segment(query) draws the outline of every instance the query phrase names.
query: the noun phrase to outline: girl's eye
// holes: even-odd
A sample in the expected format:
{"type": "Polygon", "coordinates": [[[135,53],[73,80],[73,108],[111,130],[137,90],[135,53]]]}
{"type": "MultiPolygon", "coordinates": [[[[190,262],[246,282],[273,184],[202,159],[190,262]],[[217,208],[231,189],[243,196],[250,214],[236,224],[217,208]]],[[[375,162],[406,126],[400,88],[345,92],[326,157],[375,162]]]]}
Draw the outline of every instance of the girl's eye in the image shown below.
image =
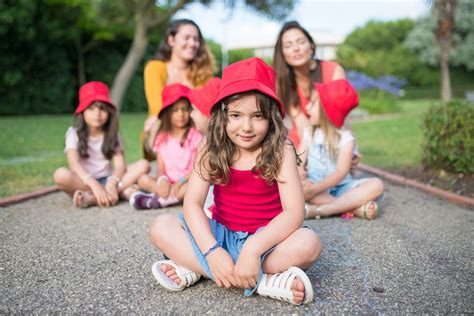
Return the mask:
{"type": "Polygon", "coordinates": [[[255,113],[254,118],[259,120],[262,119],[263,119],[263,115],[261,114],[256,114],[255,113]]]}
{"type": "Polygon", "coordinates": [[[239,114],[234,113],[230,113],[232,114],[229,114],[229,117],[233,119],[235,119],[239,118],[239,114]]]}

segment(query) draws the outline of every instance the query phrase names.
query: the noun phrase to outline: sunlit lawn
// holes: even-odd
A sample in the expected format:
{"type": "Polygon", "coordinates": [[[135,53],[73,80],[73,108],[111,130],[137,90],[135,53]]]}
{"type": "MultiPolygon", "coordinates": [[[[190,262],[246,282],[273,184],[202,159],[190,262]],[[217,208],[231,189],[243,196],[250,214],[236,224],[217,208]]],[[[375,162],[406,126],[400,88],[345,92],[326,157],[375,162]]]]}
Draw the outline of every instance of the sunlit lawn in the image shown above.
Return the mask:
{"type": "MultiPolygon", "coordinates": [[[[67,165],[64,153],[64,136],[68,126],[72,126],[74,121],[71,115],[54,115],[50,116],[36,116],[0,117],[0,123],[2,130],[0,137],[0,198],[20,193],[27,192],[53,184],[52,175],[56,168],[67,165]]],[[[127,162],[131,162],[141,157],[139,138],[146,114],[123,114],[120,119],[121,128],[125,149],[127,162]]]]}
{"type": "MultiPolygon", "coordinates": [[[[52,175],[55,169],[66,164],[66,160],[63,153],[64,143],[64,135],[67,127],[73,125],[73,117],[69,115],[45,116],[0,117],[0,123],[2,130],[0,137],[0,198],[20,193],[32,191],[53,184],[52,175]]],[[[398,167],[419,165],[421,157],[422,119],[423,114],[428,108],[431,101],[421,100],[414,101],[401,101],[402,112],[399,117],[387,120],[353,123],[353,128],[355,132],[364,163],[379,167],[398,167]]],[[[121,132],[124,142],[127,162],[135,161],[141,157],[139,137],[145,117],[144,114],[122,114],[120,121],[121,132]]]]}

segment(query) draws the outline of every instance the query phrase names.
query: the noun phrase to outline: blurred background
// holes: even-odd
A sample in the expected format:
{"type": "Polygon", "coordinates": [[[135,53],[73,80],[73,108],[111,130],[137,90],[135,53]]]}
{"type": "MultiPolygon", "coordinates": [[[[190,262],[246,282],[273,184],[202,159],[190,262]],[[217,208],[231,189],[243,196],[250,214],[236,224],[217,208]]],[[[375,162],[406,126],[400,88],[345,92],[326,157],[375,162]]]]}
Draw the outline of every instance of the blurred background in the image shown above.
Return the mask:
{"type": "Polygon", "coordinates": [[[65,130],[74,123],[72,113],[77,104],[77,90],[85,82],[95,80],[103,81],[111,87],[113,96],[121,108],[120,126],[128,163],[141,158],[140,135],[147,109],[143,85],[143,66],[154,54],[169,20],[176,18],[190,18],[198,24],[217,61],[219,75],[224,65],[256,55],[271,64],[277,33],[285,21],[296,20],[309,30],[318,46],[318,59],[335,60],[344,67],[348,78],[360,93],[361,105],[350,117],[363,156],[362,162],[435,185],[471,197],[474,193],[474,0],[382,0],[378,1],[260,0],[21,0],[0,0],[0,123],[2,127],[0,153],[0,198],[52,185],[52,175],[55,169],[66,164],[63,148],[65,130]]]}

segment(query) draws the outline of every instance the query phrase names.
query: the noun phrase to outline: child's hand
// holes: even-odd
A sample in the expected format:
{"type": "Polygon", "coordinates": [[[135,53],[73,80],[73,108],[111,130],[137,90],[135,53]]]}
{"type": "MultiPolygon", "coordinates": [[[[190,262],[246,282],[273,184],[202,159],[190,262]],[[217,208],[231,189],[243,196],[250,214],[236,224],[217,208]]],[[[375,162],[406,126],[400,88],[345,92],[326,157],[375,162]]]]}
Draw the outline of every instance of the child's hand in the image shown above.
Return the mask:
{"type": "Polygon", "coordinates": [[[307,172],[305,168],[298,168],[298,173],[299,171],[300,178],[302,181],[306,179],[307,177],[307,172]]]}
{"type": "Polygon", "coordinates": [[[109,197],[109,201],[111,202],[111,205],[116,205],[119,199],[119,196],[117,188],[115,184],[107,182],[105,188],[107,193],[109,197]]]}
{"type": "Polygon", "coordinates": [[[244,245],[240,253],[235,266],[235,275],[239,287],[247,289],[253,288],[256,286],[260,269],[261,264],[260,255],[252,252],[244,245]]]}
{"type": "Polygon", "coordinates": [[[111,201],[109,196],[107,192],[103,186],[97,182],[98,183],[94,183],[91,187],[93,193],[97,200],[97,203],[99,206],[106,207],[110,206],[111,201]]]}
{"type": "Polygon", "coordinates": [[[357,166],[360,161],[362,157],[363,156],[359,153],[357,153],[352,156],[350,172],[353,176],[354,175],[357,168],[357,166]]]}
{"type": "Polygon", "coordinates": [[[234,274],[234,263],[231,257],[228,252],[223,249],[224,248],[219,247],[208,255],[206,257],[214,280],[219,287],[224,287],[229,288],[233,286],[236,287],[238,286],[234,274]]]}

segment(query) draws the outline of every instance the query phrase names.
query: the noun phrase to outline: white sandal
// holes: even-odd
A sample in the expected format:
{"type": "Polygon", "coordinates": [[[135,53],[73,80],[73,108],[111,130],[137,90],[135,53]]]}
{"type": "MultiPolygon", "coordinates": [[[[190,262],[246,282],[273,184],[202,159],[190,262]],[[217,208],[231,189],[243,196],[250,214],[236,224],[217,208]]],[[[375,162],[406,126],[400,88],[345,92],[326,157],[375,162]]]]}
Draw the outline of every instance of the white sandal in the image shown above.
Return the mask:
{"type": "Polygon", "coordinates": [[[162,286],[168,290],[173,291],[181,291],[197,282],[201,277],[200,275],[184,267],[177,264],[170,260],[162,260],[154,263],[152,267],[152,273],[155,278],[162,286]],[[161,269],[161,264],[166,264],[170,265],[174,267],[177,275],[181,280],[180,285],[171,280],[161,269]]]}
{"type": "Polygon", "coordinates": [[[257,293],[260,295],[288,302],[297,305],[310,303],[313,299],[313,289],[310,280],[304,271],[296,267],[290,267],[287,271],[275,274],[268,279],[268,274],[263,274],[262,280],[261,280],[257,289],[257,293]],[[294,301],[291,289],[292,282],[297,277],[304,283],[305,293],[302,303],[296,304],[294,301]]]}

